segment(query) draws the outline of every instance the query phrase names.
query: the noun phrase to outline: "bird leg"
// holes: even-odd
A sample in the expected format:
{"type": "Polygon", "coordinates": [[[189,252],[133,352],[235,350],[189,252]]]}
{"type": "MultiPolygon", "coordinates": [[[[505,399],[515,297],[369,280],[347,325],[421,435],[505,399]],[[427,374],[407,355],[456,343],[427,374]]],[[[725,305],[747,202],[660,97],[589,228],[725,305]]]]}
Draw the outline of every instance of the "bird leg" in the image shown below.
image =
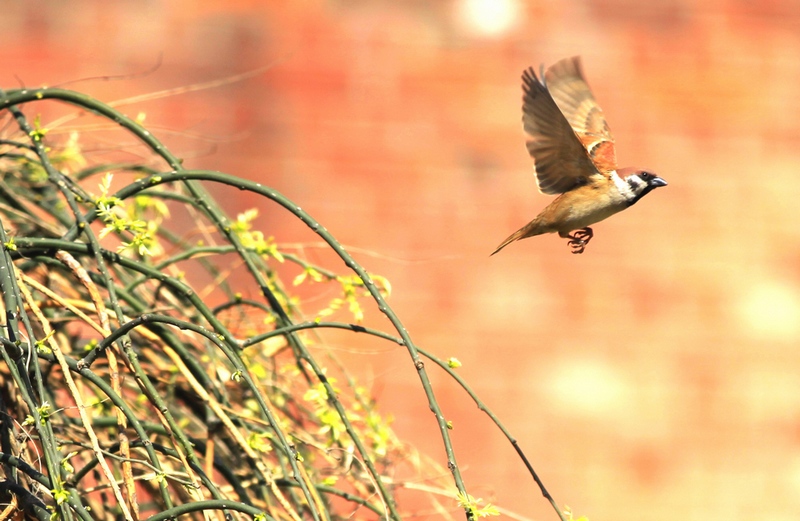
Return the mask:
{"type": "Polygon", "coordinates": [[[571,240],[567,243],[572,249],[572,254],[582,254],[586,246],[593,236],[592,228],[586,227],[575,231],[571,234],[566,236],[571,240]]]}

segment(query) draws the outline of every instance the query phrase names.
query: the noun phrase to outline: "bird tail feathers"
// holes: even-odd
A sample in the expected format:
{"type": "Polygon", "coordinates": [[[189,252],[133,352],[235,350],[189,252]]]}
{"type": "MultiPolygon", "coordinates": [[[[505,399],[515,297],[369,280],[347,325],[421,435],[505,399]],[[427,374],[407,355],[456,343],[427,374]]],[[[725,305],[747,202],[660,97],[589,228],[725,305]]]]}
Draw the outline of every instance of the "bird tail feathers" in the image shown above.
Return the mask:
{"type": "Polygon", "coordinates": [[[525,238],[543,233],[542,231],[533,231],[534,227],[532,225],[535,223],[533,222],[515,232],[503,241],[490,255],[491,256],[497,253],[509,244],[515,241],[520,239],[525,238]]]}

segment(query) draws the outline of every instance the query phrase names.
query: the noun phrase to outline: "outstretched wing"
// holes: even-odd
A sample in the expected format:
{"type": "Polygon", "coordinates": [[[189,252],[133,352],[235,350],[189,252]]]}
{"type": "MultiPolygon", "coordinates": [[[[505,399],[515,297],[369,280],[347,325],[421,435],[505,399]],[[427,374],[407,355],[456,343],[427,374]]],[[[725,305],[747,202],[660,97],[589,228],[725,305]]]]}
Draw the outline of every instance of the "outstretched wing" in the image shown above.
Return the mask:
{"type": "Polygon", "coordinates": [[[576,56],[559,61],[548,69],[545,75],[545,84],[556,103],[585,147],[599,171],[606,173],[617,169],[614,141],[602,110],[596,101],[582,73],[580,58],[576,56]]]}
{"type": "Polygon", "coordinates": [[[533,161],[538,188],[541,192],[547,194],[563,193],[581,185],[589,183],[592,176],[601,175],[587,151],[565,116],[559,108],[545,85],[540,82],[532,68],[523,71],[523,127],[528,136],[526,144],[533,161]]]}

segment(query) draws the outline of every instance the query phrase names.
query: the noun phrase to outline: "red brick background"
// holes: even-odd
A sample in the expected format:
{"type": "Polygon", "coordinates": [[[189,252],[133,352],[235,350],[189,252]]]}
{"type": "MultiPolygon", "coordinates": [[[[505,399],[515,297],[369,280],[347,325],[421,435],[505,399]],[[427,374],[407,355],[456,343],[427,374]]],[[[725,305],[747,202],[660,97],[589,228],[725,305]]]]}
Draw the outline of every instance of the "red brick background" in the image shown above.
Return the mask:
{"type": "MultiPolygon", "coordinates": [[[[796,1],[632,0],[525,2],[519,0],[365,1],[94,2],[2,2],[0,86],[55,85],[81,78],[141,72],[163,59],[156,72],[120,81],[93,80],[69,85],[106,101],[227,76],[273,63],[273,67],[246,83],[134,105],[128,113],[145,111],[152,130],[185,157],[189,166],[223,170],[268,184],[294,199],[355,251],[369,270],[388,276],[395,287],[391,302],[419,344],[443,357],[456,356],[465,364],[461,372],[517,437],[557,500],[593,520],[794,520],[800,517],[800,233],[797,223],[800,177],[800,10],[796,1]],[[620,164],[651,167],[671,183],[631,209],[595,227],[595,238],[583,256],[571,256],[564,241],[552,235],[521,241],[489,259],[495,245],[535,215],[550,199],[537,193],[520,127],[520,73],[525,67],[582,54],[585,71],[615,133],[620,164]],[[475,11],[482,5],[492,6],[496,13],[475,11]]],[[[437,376],[437,391],[452,422],[459,462],[472,492],[531,519],[555,519],[510,447],[451,381],[437,376]]],[[[361,372],[395,418],[398,433],[443,463],[443,450],[405,351],[370,341],[352,346],[348,337],[330,339],[361,372]]],[[[286,245],[318,241],[283,211],[262,203],[259,226],[286,245]]],[[[231,212],[258,204],[255,199],[225,200],[231,212]]]]}

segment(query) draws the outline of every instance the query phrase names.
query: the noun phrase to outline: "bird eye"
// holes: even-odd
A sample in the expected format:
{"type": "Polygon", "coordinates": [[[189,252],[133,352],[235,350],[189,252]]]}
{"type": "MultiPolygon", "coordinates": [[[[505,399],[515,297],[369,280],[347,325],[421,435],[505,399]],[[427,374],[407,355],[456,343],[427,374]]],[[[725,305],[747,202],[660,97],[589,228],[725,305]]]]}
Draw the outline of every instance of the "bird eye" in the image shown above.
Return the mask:
{"type": "Polygon", "coordinates": [[[640,178],[645,181],[647,181],[651,180],[654,176],[651,174],[647,172],[643,172],[640,174],[640,178]]]}

